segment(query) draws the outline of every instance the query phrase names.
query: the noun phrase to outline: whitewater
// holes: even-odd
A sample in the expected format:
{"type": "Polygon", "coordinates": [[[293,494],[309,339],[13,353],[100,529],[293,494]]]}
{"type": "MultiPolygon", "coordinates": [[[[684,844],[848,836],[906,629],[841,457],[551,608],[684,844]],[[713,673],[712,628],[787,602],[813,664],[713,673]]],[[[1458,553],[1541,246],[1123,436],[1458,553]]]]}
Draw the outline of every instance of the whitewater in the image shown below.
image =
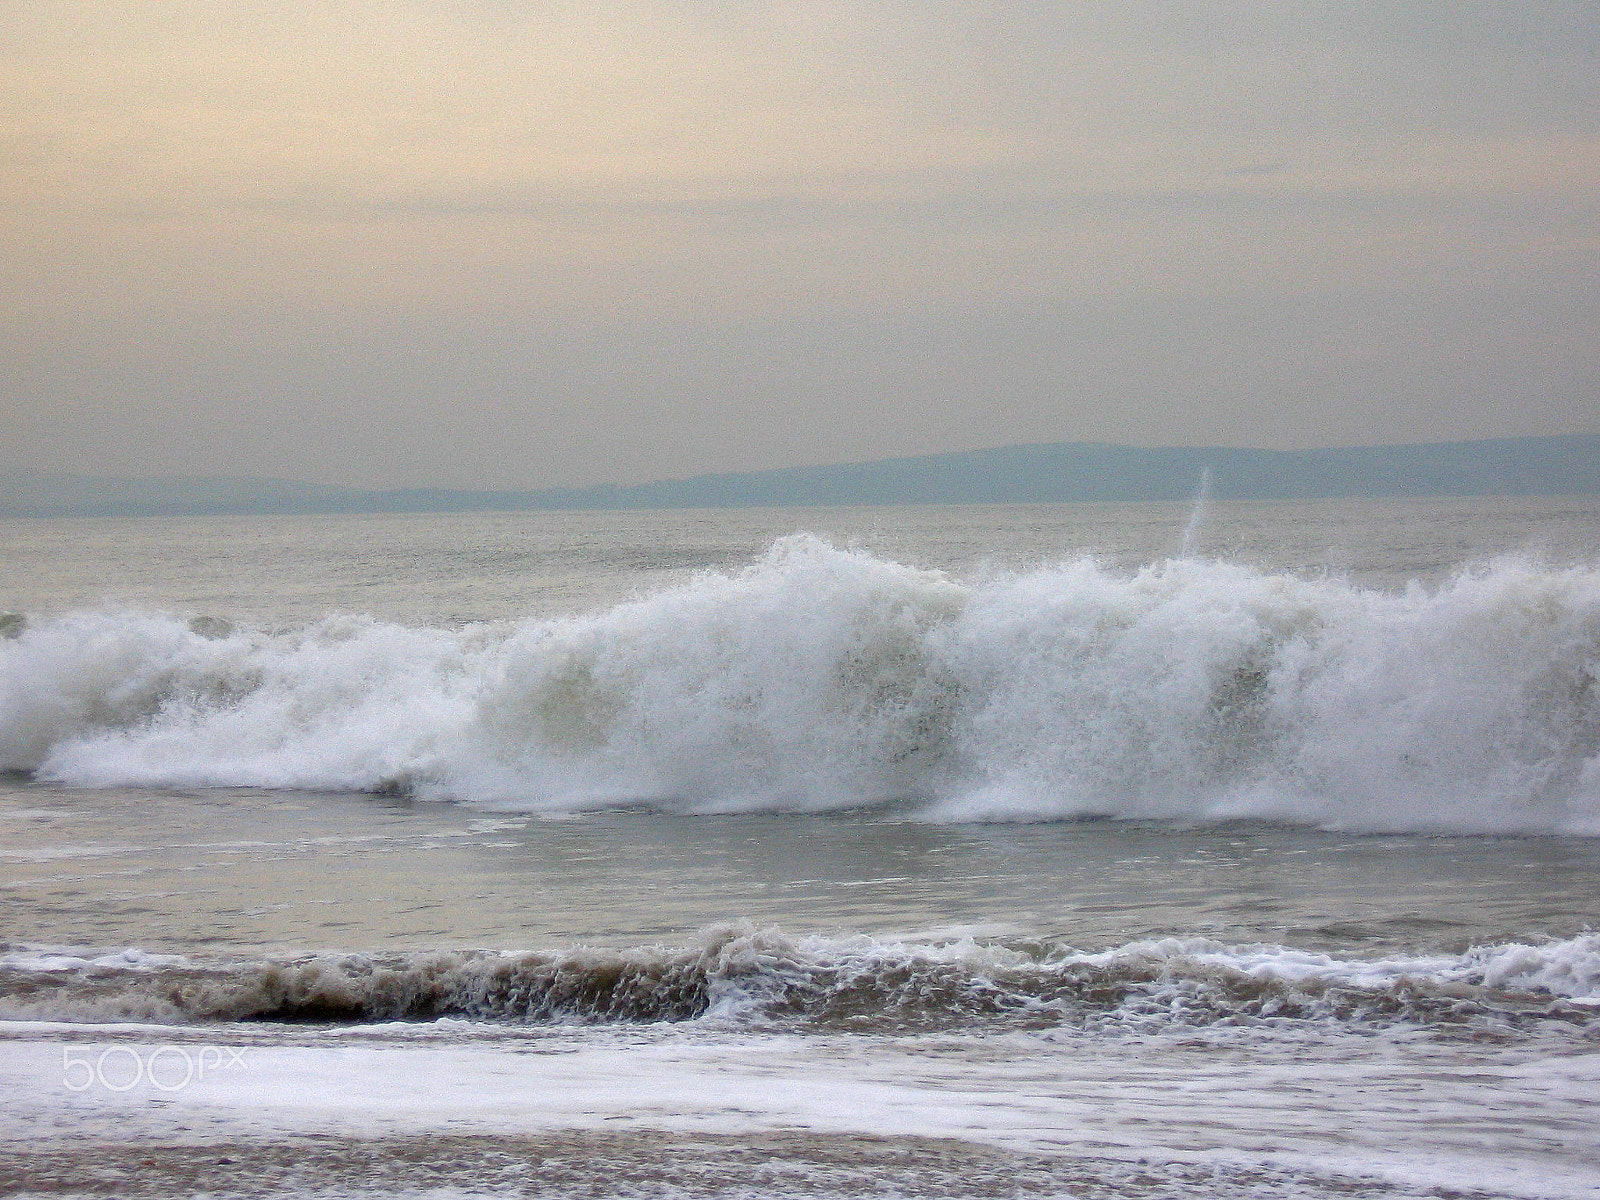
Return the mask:
{"type": "Polygon", "coordinates": [[[1066,505],[907,509],[0,522],[0,1192],[26,1196],[686,1196],[1505,1197],[1574,1200],[1600,1187],[1600,503],[1585,498],[1233,504],[1066,505]]]}
{"type": "Polygon", "coordinates": [[[549,811],[641,803],[679,811],[816,810],[892,805],[924,820],[1043,820],[1091,816],[1204,820],[1258,818],[1361,831],[1600,833],[1600,569],[1510,558],[1464,568],[1443,583],[1394,592],[1195,558],[1174,558],[1127,573],[1084,558],[1050,567],[961,579],[801,535],[781,539],[754,563],[589,614],[443,629],[339,615],[282,632],[156,613],[86,611],[30,622],[0,645],[0,767],[75,786],[247,787],[395,791],[549,811]]]}

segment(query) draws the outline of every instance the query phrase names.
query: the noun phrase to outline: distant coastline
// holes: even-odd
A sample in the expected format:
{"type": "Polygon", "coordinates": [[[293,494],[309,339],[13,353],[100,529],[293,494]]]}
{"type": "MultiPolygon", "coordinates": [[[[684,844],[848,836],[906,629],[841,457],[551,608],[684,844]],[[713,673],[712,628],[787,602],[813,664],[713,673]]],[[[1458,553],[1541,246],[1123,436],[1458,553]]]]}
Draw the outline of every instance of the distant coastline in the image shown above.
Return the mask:
{"type": "Polygon", "coordinates": [[[1234,448],[1142,448],[1099,443],[1037,444],[843,464],[715,474],[641,484],[503,491],[421,488],[370,490],[247,477],[146,479],[30,474],[0,475],[0,517],[140,516],[562,510],[1179,500],[1192,496],[1203,473],[1209,470],[1216,499],[1312,499],[1316,498],[1600,494],[1600,434],[1287,451],[1234,448]]]}

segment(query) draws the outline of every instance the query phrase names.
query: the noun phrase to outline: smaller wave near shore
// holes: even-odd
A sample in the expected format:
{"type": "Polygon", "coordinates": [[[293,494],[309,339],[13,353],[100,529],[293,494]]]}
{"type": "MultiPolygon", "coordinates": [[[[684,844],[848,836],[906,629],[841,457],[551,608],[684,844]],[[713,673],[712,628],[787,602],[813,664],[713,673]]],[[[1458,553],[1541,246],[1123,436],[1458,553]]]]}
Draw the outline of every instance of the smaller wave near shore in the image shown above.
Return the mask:
{"type": "Polygon", "coordinates": [[[1507,1034],[1550,1024],[1579,1033],[1600,1034],[1600,933],[1547,942],[1477,946],[1462,954],[1359,959],[1271,944],[1236,946],[1193,937],[1141,940],[1091,954],[1051,943],[901,942],[866,937],[791,937],[777,930],[738,924],[705,929],[691,945],[510,952],[454,951],[210,960],[124,951],[109,954],[20,946],[0,951],[0,1019],[190,1024],[247,1021],[347,1024],[454,1017],[495,1022],[584,1025],[698,1021],[764,1028],[881,1033],[1068,1027],[1110,1033],[1226,1025],[1328,1023],[1338,1026],[1414,1026],[1507,1034]]]}

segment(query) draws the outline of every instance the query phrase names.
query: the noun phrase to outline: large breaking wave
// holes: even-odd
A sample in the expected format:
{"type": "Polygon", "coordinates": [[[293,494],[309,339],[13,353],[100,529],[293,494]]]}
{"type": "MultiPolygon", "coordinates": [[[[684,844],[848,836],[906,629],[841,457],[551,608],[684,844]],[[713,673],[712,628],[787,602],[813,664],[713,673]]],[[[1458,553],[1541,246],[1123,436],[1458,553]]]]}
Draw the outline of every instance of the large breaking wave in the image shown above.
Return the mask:
{"type": "Polygon", "coordinates": [[[1094,815],[1201,820],[1253,817],[1357,830],[1600,833],[1600,570],[1505,560],[1466,569],[1445,584],[1396,592],[1187,558],[1120,573],[1086,559],[1046,569],[960,580],[800,536],[779,541],[759,562],[582,617],[452,629],[412,628],[347,616],[280,633],[153,613],[89,612],[29,621],[0,642],[0,766],[71,784],[398,790],[545,810],[638,803],[688,810],[763,808],[810,810],[888,804],[934,820],[1047,819],[1094,815]]]}

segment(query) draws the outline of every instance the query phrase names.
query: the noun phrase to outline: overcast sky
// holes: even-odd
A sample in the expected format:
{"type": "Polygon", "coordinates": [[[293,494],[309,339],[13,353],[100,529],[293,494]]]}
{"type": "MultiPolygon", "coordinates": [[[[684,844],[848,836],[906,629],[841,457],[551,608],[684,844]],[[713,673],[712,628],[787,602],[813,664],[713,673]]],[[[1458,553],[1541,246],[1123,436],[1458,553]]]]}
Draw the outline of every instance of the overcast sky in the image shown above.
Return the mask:
{"type": "Polygon", "coordinates": [[[121,0],[0,3],[0,470],[267,475],[343,484],[514,487],[620,481],[1043,441],[1294,447],[1600,431],[1600,3],[943,3],[731,3],[525,0],[121,0]]]}

